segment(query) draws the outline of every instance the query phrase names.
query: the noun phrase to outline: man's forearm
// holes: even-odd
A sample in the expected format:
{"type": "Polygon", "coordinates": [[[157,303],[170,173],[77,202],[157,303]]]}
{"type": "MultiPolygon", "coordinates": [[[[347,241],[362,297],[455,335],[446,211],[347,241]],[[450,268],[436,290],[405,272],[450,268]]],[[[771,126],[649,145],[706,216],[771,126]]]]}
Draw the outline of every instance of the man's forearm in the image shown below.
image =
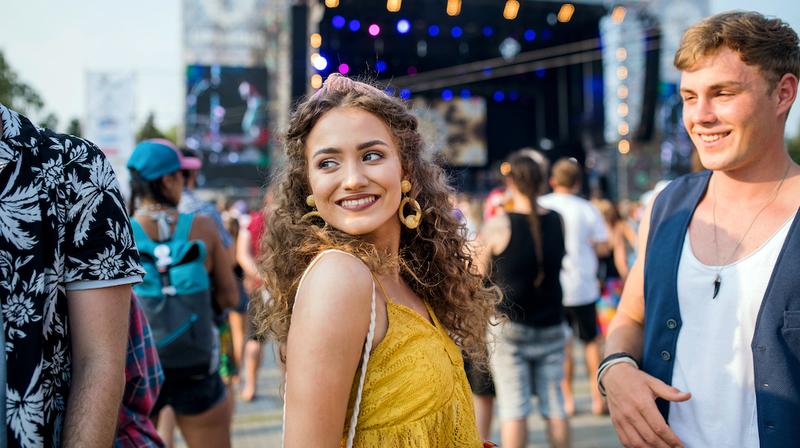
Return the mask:
{"type": "Polygon", "coordinates": [[[605,342],[605,356],[615,353],[622,352],[629,353],[641,361],[641,357],[643,341],[643,326],[638,322],[622,313],[618,313],[612,321],[609,327],[609,333],[605,342]]]}
{"type": "Polygon", "coordinates": [[[111,446],[115,437],[117,425],[117,421],[125,384],[124,367],[113,363],[89,362],[85,360],[73,360],[73,378],[67,405],[67,409],[63,435],[63,444],[64,448],[79,447],[97,447],[107,448],[111,446]]]}

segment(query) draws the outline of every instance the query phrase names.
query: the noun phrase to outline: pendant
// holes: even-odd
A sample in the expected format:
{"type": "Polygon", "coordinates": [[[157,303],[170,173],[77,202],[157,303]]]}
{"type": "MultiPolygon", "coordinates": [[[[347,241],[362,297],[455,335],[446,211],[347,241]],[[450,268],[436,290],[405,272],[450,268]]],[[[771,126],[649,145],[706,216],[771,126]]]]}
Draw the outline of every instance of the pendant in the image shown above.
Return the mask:
{"type": "Polygon", "coordinates": [[[712,299],[716,299],[717,296],[719,292],[721,285],[721,279],[719,275],[719,273],[717,273],[715,278],[714,281],[714,291],[712,299]]]}

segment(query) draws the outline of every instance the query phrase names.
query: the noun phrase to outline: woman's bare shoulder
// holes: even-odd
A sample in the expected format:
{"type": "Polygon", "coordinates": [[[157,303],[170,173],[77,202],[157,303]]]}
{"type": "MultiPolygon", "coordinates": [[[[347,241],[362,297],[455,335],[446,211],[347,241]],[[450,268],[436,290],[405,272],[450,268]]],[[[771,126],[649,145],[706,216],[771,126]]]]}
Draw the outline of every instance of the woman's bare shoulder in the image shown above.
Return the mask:
{"type": "Polygon", "coordinates": [[[294,307],[312,307],[323,311],[327,310],[338,314],[355,313],[368,315],[370,310],[369,305],[373,291],[373,280],[369,269],[360,259],[346,252],[334,250],[328,250],[317,256],[305,274],[298,288],[294,307]]]}

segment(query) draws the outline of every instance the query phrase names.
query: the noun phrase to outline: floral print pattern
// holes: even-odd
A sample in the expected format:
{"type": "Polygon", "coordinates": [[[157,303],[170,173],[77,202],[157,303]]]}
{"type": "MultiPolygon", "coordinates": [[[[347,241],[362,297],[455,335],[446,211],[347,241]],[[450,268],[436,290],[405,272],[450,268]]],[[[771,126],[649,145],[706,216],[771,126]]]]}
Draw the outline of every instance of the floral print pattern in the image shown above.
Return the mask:
{"type": "Polygon", "coordinates": [[[6,420],[9,447],[59,447],[70,383],[71,359],[66,292],[71,283],[127,279],[133,283],[143,276],[129,223],[113,170],[99,149],[89,141],[37,128],[26,118],[0,104],[0,120],[2,127],[0,138],[0,296],[6,344],[5,353],[7,361],[6,420]]]}

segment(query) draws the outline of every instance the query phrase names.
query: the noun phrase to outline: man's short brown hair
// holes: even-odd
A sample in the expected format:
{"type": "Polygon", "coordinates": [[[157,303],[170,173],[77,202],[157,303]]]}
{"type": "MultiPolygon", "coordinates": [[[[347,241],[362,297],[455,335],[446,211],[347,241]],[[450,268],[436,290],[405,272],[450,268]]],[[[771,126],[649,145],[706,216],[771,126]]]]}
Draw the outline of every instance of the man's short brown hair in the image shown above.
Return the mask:
{"type": "Polygon", "coordinates": [[[581,183],[582,171],[580,166],[576,160],[571,158],[562,158],[555,163],[552,170],[552,177],[557,185],[566,188],[573,188],[581,183]]]}
{"type": "Polygon", "coordinates": [[[768,18],[757,12],[732,11],[718,14],[707,18],[690,27],[683,35],[680,46],[675,55],[674,64],[681,71],[689,69],[704,57],[713,55],[723,47],[727,47],[737,52],[744,63],[758,68],[767,81],[772,90],[784,74],[790,73],[800,78],[800,50],[798,36],[788,24],[777,18],[768,18]]]}

